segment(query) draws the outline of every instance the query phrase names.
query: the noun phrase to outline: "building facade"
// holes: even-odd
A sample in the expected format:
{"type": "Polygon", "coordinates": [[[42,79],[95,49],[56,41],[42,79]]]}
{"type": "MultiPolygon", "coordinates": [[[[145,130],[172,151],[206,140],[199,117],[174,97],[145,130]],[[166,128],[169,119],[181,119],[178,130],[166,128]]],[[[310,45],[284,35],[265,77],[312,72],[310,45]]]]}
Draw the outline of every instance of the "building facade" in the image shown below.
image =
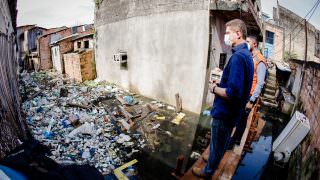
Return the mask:
{"type": "Polygon", "coordinates": [[[251,33],[260,33],[260,26],[257,16],[260,8],[256,5],[259,1],[242,3],[242,1],[217,1],[217,3],[206,0],[167,1],[163,0],[147,1],[146,0],[138,1],[131,0],[125,1],[109,0],[96,4],[95,16],[96,36],[96,61],[98,78],[112,82],[148,97],[159,99],[170,104],[175,104],[175,94],[179,93],[183,100],[184,109],[194,112],[199,113],[206,102],[208,85],[208,79],[211,69],[219,66],[220,57],[231,53],[223,43],[224,29],[224,23],[235,18],[243,18],[247,24],[251,33]],[[242,13],[238,10],[240,5],[242,13]]]}
{"type": "Polygon", "coordinates": [[[17,73],[18,69],[18,65],[16,37],[16,25],[17,9],[16,11],[17,4],[17,0],[0,0],[0,72],[1,76],[0,85],[0,94],[1,98],[0,103],[0,128],[1,126],[0,135],[0,158],[3,158],[5,155],[7,153],[19,145],[21,141],[24,141],[28,138],[27,133],[27,128],[25,120],[21,116],[20,105],[21,107],[21,101],[18,88],[18,77],[17,73]]]}
{"type": "Polygon", "coordinates": [[[72,40],[74,48],[74,51],[70,53],[64,54],[64,58],[65,74],[70,78],[76,81],[77,82],[83,82],[87,80],[92,80],[96,78],[96,70],[94,56],[94,44],[93,39],[94,33],[89,33],[91,34],[86,34],[80,35],[76,37],[72,40]]]}
{"type": "Polygon", "coordinates": [[[285,52],[290,54],[295,55],[294,59],[305,60],[305,56],[307,56],[307,61],[320,62],[320,30],[316,29],[313,25],[305,21],[304,19],[288,9],[278,4],[278,8],[274,8],[274,16],[273,18],[277,24],[285,29],[285,43],[284,41],[285,48],[285,52]],[[305,40],[307,36],[307,41],[305,40]]]}
{"type": "MultiPolygon", "coordinates": [[[[52,51],[51,47],[57,42],[62,39],[73,36],[74,35],[79,35],[88,34],[93,32],[93,25],[91,24],[85,24],[87,25],[83,25],[75,26],[70,28],[66,27],[57,28],[49,29],[44,35],[40,36],[38,40],[39,47],[38,54],[39,52],[40,62],[40,69],[44,70],[53,68],[52,55],[52,51]]],[[[69,40],[67,44],[64,40],[62,45],[64,49],[64,47],[66,47],[67,51],[62,52],[60,58],[63,58],[63,53],[66,53],[73,50],[73,43],[69,40]],[[70,50],[69,46],[72,46],[71,50],[70,50]]],[[[62,49],[59,47],[59,49],[56,46],[54,49],[55,49],[56,51],[62,49]]]]}

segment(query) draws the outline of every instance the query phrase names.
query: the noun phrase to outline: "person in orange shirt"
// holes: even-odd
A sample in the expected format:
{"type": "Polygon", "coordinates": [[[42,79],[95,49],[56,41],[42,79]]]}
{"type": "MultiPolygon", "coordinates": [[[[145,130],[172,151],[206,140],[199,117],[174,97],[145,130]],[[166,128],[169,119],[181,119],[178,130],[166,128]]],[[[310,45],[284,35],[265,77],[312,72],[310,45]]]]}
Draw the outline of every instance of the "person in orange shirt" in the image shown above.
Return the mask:
{"type": "Polygon", "coordinates": [[[248,116],[252,108],[260,95],[265,83],[265,79],[267,70],[267,65],[265,60],[263,56],[258,48],[258,41],[256,36],[247,36],[246,40],[249,46],[250,51],[254,62],[254,75],[252,85],[248,102],[246,106],[246,110],[242,113],[238,122],[234,136],[231,139],[229,147],[233,147],[234,143],[235,144],[239,145],[244,131],[245,129],[248,116]]]}

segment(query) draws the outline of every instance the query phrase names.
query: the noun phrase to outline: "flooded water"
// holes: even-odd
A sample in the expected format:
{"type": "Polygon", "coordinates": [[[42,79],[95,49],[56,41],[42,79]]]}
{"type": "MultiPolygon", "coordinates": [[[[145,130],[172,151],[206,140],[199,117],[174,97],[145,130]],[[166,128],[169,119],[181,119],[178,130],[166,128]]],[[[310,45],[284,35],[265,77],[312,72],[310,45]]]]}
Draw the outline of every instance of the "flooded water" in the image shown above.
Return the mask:
{"type": "MultiPolygon", "coordinates": [[[[199,115],[190,112],[184,111],[185,116],[178,126],[170,121],[178,114],[173,110],[167,108],[167,104],[163,108],[159,108],[155,111],[149,114],[147,117],[140,121],[136,121],[137,127],[134,131],[144,136],[145,136],[148,145],[139,152],[129,159],[127,159],[127,163],[133,159],[137,159],[139,161],[135,165],[138,172],[137,179],[173,179],[172,173],[176,167],[177,159],[180,155],[183,155],[185,159],[182,168],[183,172],[186,168],[186,167],[194,140],[197,126],[199,121],[199,115]],[[152,129],[152,127],[158,124],[161,126],[156,130],[152,129]],[[156,119],[155,116],[166,117],[163,119],[156,119]],[[149,130],[148,124],[150,124],[151,130],[149,130]],[[167,132],[171,132],[169,136],[167,132]],[[145,127],[142,130],[141,127],[145,127]]],[[[114,107],[120,105],[118,101],[113,98],[102,101],[102,102],[110,107],[114,107]]],[[[146,103],[149,103],[154,100],[140,96],[139,99],[146,103]]],[[[112,179],[115,177],[109,176],[105,179],[112,179]]]]}
{"type": "MultiPolygon", "coordinates": [[[[191,158],[190,155],[194,152],[201,154],[210,143],[210,124],[211,116],[197,115],[186,112],[187,116],[180,125],[174,125],[168,121],[162,121],[160,127],[172,133],[174,137],[169,137],[164,134],[158,134],[157,136],[160,141],[160,144],[156,146],[154,150],[150,150],[150,148],[146,148],[140,153],[133,157],[139,161],[136,166],[139,172],[138,179],[174,179],[171,174],[174,170],[176,166],[178,156],[183,155],[185,159],[181,170],[184,172],[188,170],[194,163],[197,159],[197,157],[191,158]]],[[[274,167],[272,155],[272,143],[281,131],[287,122],[287,117],[274,110],[266,108],[268,109],[262,109],[262,117],[267,121],[258,140],[252,143],[252,152],[243,154],[241,161],[234,175],[233,179],[274,179],[273,173],[277,173],[277,177],[285,177],[286,170],[281,168],[274,167]]],[[[163,111],[165,117],[170,117],[170,111],[167,115],[163,111]]]]}
{"type": "Polygon", "coordinates": [[[241,162],[232,179],[237,180],[248,179],[252,180],[256,180],[260,179],[263,173],[266,168],[272,149],[272,141],[273,139],[271,134],[272,130],[272,125],[270,122],[266,122],[266,124],[264,128],[258,141],[252,143],[252,152],[250,153],[245,153],[241,162]]]}

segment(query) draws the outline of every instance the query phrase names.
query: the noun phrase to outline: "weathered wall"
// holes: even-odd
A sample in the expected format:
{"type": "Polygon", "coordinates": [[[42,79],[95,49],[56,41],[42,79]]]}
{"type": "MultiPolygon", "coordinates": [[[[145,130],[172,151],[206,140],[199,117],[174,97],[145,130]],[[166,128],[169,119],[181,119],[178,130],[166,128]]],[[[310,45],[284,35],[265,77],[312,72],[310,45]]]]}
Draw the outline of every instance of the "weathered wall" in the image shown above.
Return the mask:
{"type": "MultiPolygon", "coordinates": [[[[265,22],[264,25],[264,31],[263,42],[265,42],[266,36],[266,31],[274,32],[274,37],[273,52],[271,56],[270,55],[267,57],[273,60],[283,60],[283,49],[284,43],[283,38],[284,38],[283,34],[284,28],[281,27],[271,23],[265,22]]],[[[265,48],[267,48],[266,46],[265,48]]]]}
{"type": "Polygon", "coordinates": [[[68,53],[63,55],[64,57],[65,73],[69,78],[73,79],[78,82],[82,82],[81,70],[80,63],[80,55],[77,53],[68,53]]]}
{"type": "Polygon", "coordinates": [[[97,39],[96,54],[97,74],[98,78],[116,83],[124,87],[150,97],[159,99],[171,104],[175,104],[175,94],[179,93],[183,100],[183,107],[188,110],[199,113],[201,110],[205,79],[209,36],[209,14],[206,1],[193,0],[177,1],[158,0],[152,1],[136,1],[132,0],[128,1],[120,1],[112,0],[110,1],[103,1],[96,10],[96,23],[97,39]],[[121,68],[120,65],[113,61],[113,55],[121,51],[126,51],[128,54],[128,61],[127,68],[121,68]]]}
{"type": "Polygon", "coordinates": [[[74,41],[74,51],[76,51],[80,49],[84,49],[85,47],[84,48],[85,44],[84,41],[89,41],[89,47],[90,49],[93,48],[93,38],[91,37],[87,37],[74,41]],[[82,43],[81,44],[80,48],[78,48],[78,42],[82,43]]]}
{"type": "Polygon", "coordinates": [[[81,70],[82,82],[88,80],[92,80],[96,78],[96,69],[94,59],[94,51],[92,50],[88,50],[80,54],[80,64],[81,70]]]}
{"type": "MultiPolygon", "coordinates": [[[[227,57],[225,63],[226,65],[228,60],[231,55],[231,49],[230,47],[225,45],[224,41],[225,27],[226,20],[217,13],[212,14],[211,23],[211,28],[210,26],[211,34],[211,38],[210,61],[208,69],[209,69],[207,75],[210,79],[210,71],[216,68],[219,68],[220,56],[221,52],[227,54],[227,57]]],[[[209,83],[208,81],[207,83],[205,83],[206,87],[205,94],[207,96],[205,101],[207,106],[212,106],[212,105],[214,98],[214,94],[210,92],[209,87],[208,89],[209,83]]]]}
{"type": "MultiPolygon", "coordinates": [[[[278,9],[279,13],[279,25],[285,28],[286,32],[285,37],[285,50],[297,54],[297,59],[302,60],[306,59],[305,58],[305,49],[306,45],[305,36],[306,38],[305,29],[305,24],[303,18],[302,18],[296,14],[289,10],[281,6],[280,5],[278,9]],[[289,33],[292,32],[291,34],[289,33]]],[[[307,24],[308,29],[307,34],[308,38],[307,55],[307,60],[310,61],[320,62],[319,55],[317,58],[315,55],[316,37],[320,31],[315,28],[312,24],[308,23],[307,24]]]]}
{"type": "Polygon", "coordinates": [[[82,82],[88,80],[92,80],[96,78],[95,65],[94,58],[93,60],[94,55],[94,51],[92,50],[87,50],[87,51],[80,53],[72,53],[64,54],[64,59],[65,71],[66,75],[72,79],[76,80],[78,82],[82,82]]]}
{"type": "MultiPolygon", "coordinates": [[[[289,175],[289,179],[310,179],[319,178],[320,174],[320,162],[318,161],[320,157],[320,102],[320,70],[320,64],[311,62],[306,65],[304,77],[302,81],[302,86],[300,96],[299,110],[305,114],[309,118],[311,129],[308,136],[304,140],[299,148],[296,149],[290,161],[289,175]]],[[[302,68],[302,63],[291,63],[292,68],[297,69],[293,72],[299,75],[302,68]]]]}
{"type": "Polygon", "coordinates": [[[16,15],[16,1],[12,0],[10,1],[4,0],[0,0],[0,67],[0,135],[0,159],[5,155],[5,153],[11,150],[18,145],[18,139],[23,140],[27,138],[26,131],[26,125],[20,113],[20,99],[17,81],[18,83],[17,71],[18,67],[17,54],[17,49],[15,39],[15,32],[14,32],[16,15]]]}
{"type": "Polygon", "coordinates": [[[51,50],[50,45],[51,37],[56,34],[60,34],[62,36],[60,37],[65,37],[71,35],[71,30],[70,28],[66,28],[66,29],[53,33],[49,34],[46,34],[42,36],[38,39],[39,46],[39,54],[38,52],[40,59],[40,66],[41,70],[51,69],[53,66],[51,58],[51,50]]]}
{"type": "Polygon", "coordinates": [[[56,70],[61,73],[63,72],[63,66],[62,59],[60,53],[60,49],[59,45],[54,45],[56,46],[52,46],[51,49],[51,55],[53,56],[51,56],[53,67],[56,70]]]}
{"type": "Polygon", "coordinates": [[[38,37],[42,35],[42,33],[43,35],[45,31],[46,30],[40,27],[36,27],[28,31],[27,32],[28,46],[28,50],[33,51],[37,51],[37,41],[38,37]]]}

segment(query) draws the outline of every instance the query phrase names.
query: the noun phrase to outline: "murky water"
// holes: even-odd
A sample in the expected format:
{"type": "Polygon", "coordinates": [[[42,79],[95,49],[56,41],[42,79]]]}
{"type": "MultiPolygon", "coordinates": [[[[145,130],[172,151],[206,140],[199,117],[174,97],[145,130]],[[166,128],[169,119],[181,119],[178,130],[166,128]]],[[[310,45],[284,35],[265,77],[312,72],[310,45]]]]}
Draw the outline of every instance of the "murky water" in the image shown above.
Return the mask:
{"type": "Polygon", "coordinates": [[[232,179],[237,180],[247,179],[256,180],[260,179],[260,178],[264,171],[267,165],[268,160],[272,150],[272,137],[270,134],[272,130],[271,128],[272,126],[270,122],[266,122],[266,124],[264,128],[258,141],[252,143],[252,152],[250,153],[245,153],[241,162],[232,179]]]}

